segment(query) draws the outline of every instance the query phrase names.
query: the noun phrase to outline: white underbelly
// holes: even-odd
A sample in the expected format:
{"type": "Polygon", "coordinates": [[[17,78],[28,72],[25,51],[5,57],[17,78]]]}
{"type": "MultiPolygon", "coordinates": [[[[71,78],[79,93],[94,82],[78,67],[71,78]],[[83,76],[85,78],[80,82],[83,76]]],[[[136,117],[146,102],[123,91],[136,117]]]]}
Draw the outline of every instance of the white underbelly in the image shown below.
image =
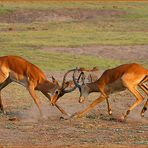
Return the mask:
{"type": "Polygon", "coordinates": [[[10,72],[9,76],[12,81],[22,85],[26,87],[28,87],[28,82],[29,78],[26,76],[20,75],[13,72],[10,72]]]}

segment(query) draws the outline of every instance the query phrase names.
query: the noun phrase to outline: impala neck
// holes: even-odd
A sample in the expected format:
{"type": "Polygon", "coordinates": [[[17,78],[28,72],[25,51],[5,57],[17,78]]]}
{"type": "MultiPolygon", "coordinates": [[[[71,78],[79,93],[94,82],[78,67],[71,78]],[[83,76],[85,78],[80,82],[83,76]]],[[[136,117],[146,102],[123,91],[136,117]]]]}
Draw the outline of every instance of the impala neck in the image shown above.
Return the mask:
{"type": "Polygon", "coordinates": [[[89,83],[86,85],[90,88],[89,92],[91,93],[92,92],[99,92],[98,85],[96,82],[91,82],[93,83],[89,83]]]}
{"type": "Polygon", "coordinates": [[[39,84],[37,88],[38,90],[51,93],[54,92],[54,91],[58,86],[55,84],[47,80],[45,80],[40,84],[39,84]]]}

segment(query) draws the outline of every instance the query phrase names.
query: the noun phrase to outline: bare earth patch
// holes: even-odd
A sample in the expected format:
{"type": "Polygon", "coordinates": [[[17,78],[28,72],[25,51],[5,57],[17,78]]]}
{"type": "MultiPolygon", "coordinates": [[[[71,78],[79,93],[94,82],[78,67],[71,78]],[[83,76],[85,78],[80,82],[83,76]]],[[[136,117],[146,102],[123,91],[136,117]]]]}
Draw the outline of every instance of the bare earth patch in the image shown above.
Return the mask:
{"type": "Polygon", "coordinates": [[[50,51],[64,52],[69,53],[87,55],[95,55],[95,56],[107,58],[112,59],[124,61],[129,62],[140,61],[144,61],[148,59],[148,45],[144,45],[122,46],[105,46],[99,45],[101,46],[84,47],[72,48],[66,48],[62,47],[58,48],[44,48],[41,50],[50,51]]]}
{"type": "Polygon", "coordinates": [[[18,10],[8,13],[1,15],[0,16],[0,22],[7,23],[30,23],[40,21],[61,21],[78,20],[92,20],[97,18],[100,16],[108,17],[112,17],[116,16],[123,15],[127,14],[126,11],[118,10],[93,10],[92,8],[92,10],[76,8],[71,9],[67,8],[63,8],[65,9],[60,9],[36,10],[18,10]]]}
{"type": "MultiPolygon", "coordinates": [[[[4,106],[6,111],[7,111],[7,115],[0,114],[0,141],[1,145],[8,146],[60,146],[67,147],[78,146],[76,147],[83,146],[93,147],[100,146],[105,146],[109,147],[116,146],[129,146],[138,147],[142,146],[146,147],[148,144],[147,138],[148,134],[148,116],[147,111],[144,118],[140,118],[140,112],[144,104],[144,102],[133,111],[125,122],[120,122],[117,120],[129,107],[135,100],[131,94],[127,91],[120,93],[115,94],[110,96],[110,102],[113,111],[113,115],[109,116],[107,112],[107,107],[105,101],[88,113],[86,117],[79,119],[64,120],[60,120],[61,114],[55,107],[51,106],[49,101],[45,97],[39,93],[38,94],[42,103],[43,112],[47,119],[41,119],[37,109],[32,99],[24,88],[18,85],[14,84],[10,84],[7,88],[3,90],[2,94],[4,106]]],[[[80,111],[87,107],[93,100],[99,96],[99,93],[95,93],[90,95],[88,99],[82,104],[78,104],[78,91],[66,95],[59,100],[58,103],[61,107],[65,109],[68,113],[72,114],[80,111]]]]}

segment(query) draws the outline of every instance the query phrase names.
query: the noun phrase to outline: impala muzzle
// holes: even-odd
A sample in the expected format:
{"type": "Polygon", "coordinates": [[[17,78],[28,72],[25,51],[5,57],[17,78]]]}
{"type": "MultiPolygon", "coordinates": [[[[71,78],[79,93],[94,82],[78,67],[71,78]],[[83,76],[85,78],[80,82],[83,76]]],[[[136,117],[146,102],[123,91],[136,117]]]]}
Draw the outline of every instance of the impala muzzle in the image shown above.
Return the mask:
{"type": "Polygon", "coordinates": [[[82,95],[79,99],[79,103],[83,103],[85,100],[85,99],[82,95]]]}

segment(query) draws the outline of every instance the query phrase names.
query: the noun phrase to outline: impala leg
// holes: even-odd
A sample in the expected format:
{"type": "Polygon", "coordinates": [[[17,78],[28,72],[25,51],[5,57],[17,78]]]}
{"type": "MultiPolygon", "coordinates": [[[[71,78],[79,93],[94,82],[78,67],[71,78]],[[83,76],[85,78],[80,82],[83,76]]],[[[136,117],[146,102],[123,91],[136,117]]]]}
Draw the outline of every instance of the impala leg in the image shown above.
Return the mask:
{"type": "Polygon", "coordinates": [[[83,111],[78,113],[79,114],[74,115],[74,117],[78,118],[82,117],[91,110],[98,104],[102,102],[102,101],[106,99],[106,97],[102,95],[100,97],[95,100],[83,111]]]}
{"type": "Polygon", "coordinates": [[[111,106],[110,106],[108,98],[106,98],[107,105],[108,109],[108,114],[111,115],[112,115],[112,113],[111,106]]]}
{"type": "Polygon", "coordinates": [[[147,109],[148,105],[148,98],[141,112],[141,116],[144,117],[144,114],[147,109]]]}
{"type": "Polygon", "coordinates": [[[5,113],[2,102],[1,95],[1,90],[7,86],[8,84],[12,82],[8,77],[4,82],[0,84],[0,110],[4,113],[5,113]]]}
{"type": "Polygon", "coordinates": [[[1,90],[0,93],[0,109],[3,113],[4,111],[3,106],[1,98],[1,90]]]}
{"type": "Polygon", "coordinates": [[[127,110],[126,114],[121,118],[124,119],[125,119],[130,112],[132,110],[142,102],[144,98],[143,97],[138,91],[136,88],[136,86],[130,86],[132,85],[128,86],[127,85],[128,90],[135,96],[137,100],[136,101],[129,109],[130,110],[127,110]]]}
{"type": "Polygon", "coordinates": [[[4,73],[1,72],[1,69],[0,71],[0,109],[3,113],[4,109],[3,111],[3,106],[1,98],[1,91],[3,87],[4,83],[7,78],[6,79],[4,73]]]}
{"type": "MultiPolygon", "coordinates": [[[[144,84],[139,84],[139,86],[148,96],[148,87],[144,84]]],[[[147,100],[141,112],[141,117],[144,117],[144,114],[147,109],[148,105],[148,100],[147,100]]]]}
{"type": "Polygon", "coordinates": [[[144,84],[140,84],[138,85],[148,96],[148,87],[144,84]]]}
{"type": "MultiPolygon", "coordinates": [[[[66,113],[64,109],[63,109],[59,106],[56,104],[54,105],[59,109],[62,114],[68,115],[70,115],[66,113]]],[[[51,100],[51,98],[49,94],[45,92],[41,92],[49,99],[50,102],[51,100]]]]}
{"type": "Polygon", "coordinates": [[[34,101],[38,108],[41,115],[42,117],[43,115],[41,108],[40,102],[38,97],[35,92],[35,90],[31,87],[29,87],[28,90],[34,101]]]}

